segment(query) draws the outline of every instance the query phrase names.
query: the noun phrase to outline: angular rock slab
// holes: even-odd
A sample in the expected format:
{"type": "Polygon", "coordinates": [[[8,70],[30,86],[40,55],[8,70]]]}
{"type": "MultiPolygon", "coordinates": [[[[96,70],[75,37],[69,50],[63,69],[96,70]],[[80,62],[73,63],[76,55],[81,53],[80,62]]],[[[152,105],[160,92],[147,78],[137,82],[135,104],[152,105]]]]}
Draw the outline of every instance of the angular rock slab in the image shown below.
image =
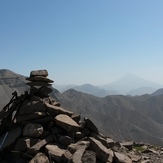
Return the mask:
{"type": "Polygon", "coordinates": [[[116,163],[132,163],[132,160],[127,156],[123,154],[116,152],[114,152],[114,156],[116,163]]]}
{"type": "Polygon", "coordinates": [[[79,125],[71,118],[67,115],[63,114],[59,114],[61,115],[57,115],[55,118],[55,120],[56,124],[63,128],[67,131],[69,132],[72,131],[77,131],[79,129],[79,125]]]}
{"type": "Polygon", "coordinates": [[[43,153],[37,153],[35,157],[31,160],[30,161],[29,163],[50,163],[48,157],[43,153]]]}
{"type": "Polygon", "coordinates": [[[96,154],[97,152],[97,156],[101,161],[105,162],[109,161],[108,162],[110,161],[111,163],[113,159],[113,151],[109,149],[108,149],[99,141],[92,137],[89,137],[90,142],[90,146],[91,150],[95,152],[96,154]]]}
{"type": "Polygon", "coordinates": [[[55,116],[61,114],[65,114],[69,116],[71,116],[73,113],[69,111],[64,109],[61,107],[49,104],[50,103],[45,102],[46,110],[51,116],[55,116]]]}
{"type": "Polygon", "coordinates": [[[42,140],[33,146],[29,149],[27,151],[28,154],[33,155],[37,154],[42,147],[49,143],[53,142],[53,135],[51,135],[46,138],[42,140]]]}
{"type": "Polygon", "coordinates": [[[62,149],[57,145],[53,144],[55,145],[51,144],[49,144],[45,146],[45,148],[50,157],[52,157],[55,161],[60,162],[61,162],[62,158],[62,156],[65,152],[67,150],[62,149]]]}

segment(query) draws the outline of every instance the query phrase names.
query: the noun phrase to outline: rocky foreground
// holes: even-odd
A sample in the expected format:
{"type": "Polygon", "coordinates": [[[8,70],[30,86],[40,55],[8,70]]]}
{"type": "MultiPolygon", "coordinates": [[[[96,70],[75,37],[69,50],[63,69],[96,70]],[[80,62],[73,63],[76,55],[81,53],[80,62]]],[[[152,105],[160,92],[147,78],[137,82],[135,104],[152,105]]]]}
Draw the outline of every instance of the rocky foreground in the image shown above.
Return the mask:
{"type": "Polygon", "coordinates": [[[15,91],[10,101],[3,109],[0,113],[0,163],[130,163],[134,162],[141,163],[163,163],[163,149],[142,143],[130,142],[115,142],[109,137],[102,135],[94,124],[90,119],[82,117],[61,107],[60,103],[49,97],[48,94],[52,91],[49,87],[53,81],[47,78],[48,74],[46,70],[40,71],[32,71],[29,78],[26,79],[31,82],[27,83],[30,87],[30,93],[26,92],[19,97],[15,91]]]}
{"type": "Polygon", "coordinates": [[[0,138],[0,162],[3,163],[72,163],[81,163],[79,162],[88,163],[129,163],[133,162],[142,163],[159,163],[163,162],[163,149],[142,143],[128,142],[121,142],[121,143],[113,141],[111,138],[105,136],[98,132],[97,128],[90,119],[80,117],[80,115],[76,115],[72,112],[68,111],[61,107],[59,103],[49,97],[45,98],[41,98],[37,96],[31,96],[26,99],[22,104],[14,118],[9,124],[5,123],[5,125],[3,124],[5,121],[5,117],[2,121],[1,130],[3,129],[3,133],[0,138]]]}

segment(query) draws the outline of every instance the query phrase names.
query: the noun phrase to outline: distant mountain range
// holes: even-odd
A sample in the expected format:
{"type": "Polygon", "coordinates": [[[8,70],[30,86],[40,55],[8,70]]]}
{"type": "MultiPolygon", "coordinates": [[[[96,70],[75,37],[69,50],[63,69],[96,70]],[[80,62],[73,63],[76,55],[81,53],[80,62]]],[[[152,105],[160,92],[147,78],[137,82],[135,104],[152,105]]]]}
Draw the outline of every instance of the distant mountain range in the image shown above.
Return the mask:
{"type": "Polygon", "coordinates": [[[154,92],[158,89],[163,87],[163,85],[157,84],[157,83],[146,80],[131,74],[127,74],[127,75],[112,83],[106,85],[94,86],[90,84],[86,84],[78,86],[74,85],[68,85],[62,86],[54,85],[54,87],[60,91],[62,93],[67,90],[71,88],[78,91],[85,93],[91,94],[98,97],[104,97],[108,95],[121,95],[119,94],[125,95],[129,95],[133,96],[146,94],[150,94],[154,92]]]}
{"type": "MultiPolygon", "coordinates": [[[[141,96],[108,95],[108,96],[101,98],[95,96],[90,94],[77,91],[73,89],[70,89],[62,93],[61,93],[53,87],[53,91],[50,95],[58,101],[60,102],[63,107],[74,112],[74,113],[79,114],[84,117],[87,117],[91,119],[103,134],[110,136],[116,140],[132,140],[136,142],[144,142],[163,146],[163,89],[160,89],[155,92],[151,94],[145,94],[141,96]]],[[[16,90],[20,93],[25,91],[29,89],[26,85],[26,81],[24,76],[15,73],[9,70],[4,70],[0,70],[0,110],[8,103],[12,95],[11,95],[14,90],[16,90]]],[[[97,93],[100,89],[95,87],[97,93]]],[[[92,87],[89,84],[85,86],[92,87]]]]}

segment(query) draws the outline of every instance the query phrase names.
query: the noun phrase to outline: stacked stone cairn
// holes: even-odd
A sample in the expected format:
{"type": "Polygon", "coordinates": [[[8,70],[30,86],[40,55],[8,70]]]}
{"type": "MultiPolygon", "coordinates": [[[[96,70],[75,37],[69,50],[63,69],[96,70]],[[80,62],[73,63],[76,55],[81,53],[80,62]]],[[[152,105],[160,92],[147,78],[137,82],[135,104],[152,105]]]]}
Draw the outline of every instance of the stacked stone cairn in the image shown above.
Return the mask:
{"type": "Polygon", "coordinates": [[[134,144],[133,142],[117,143],[110,138],[100,134],[97,128],[90,119],[81,117],[81,116],[76,114],[61,107],[60,103],[48,96],[52,89],[50,88],[53,81],[47,78],[48,74],[47,70],[39,70],[30,72],[30,77],[26,79],[30,82],[26,84],[30,86],[30,92],[20,96],[18,98],[12,105],[8,111],[15,109],[10,117],[8,112],[1,120],[1,125],[3,125],[0,138],[0,162],[3,163],[97,163],[124,163],[139,162],[143,159],[140,154],[136,154],[132,150],[134,144]],[[10,121],[9,126],[3,122],[6,118],[10,121]]]}

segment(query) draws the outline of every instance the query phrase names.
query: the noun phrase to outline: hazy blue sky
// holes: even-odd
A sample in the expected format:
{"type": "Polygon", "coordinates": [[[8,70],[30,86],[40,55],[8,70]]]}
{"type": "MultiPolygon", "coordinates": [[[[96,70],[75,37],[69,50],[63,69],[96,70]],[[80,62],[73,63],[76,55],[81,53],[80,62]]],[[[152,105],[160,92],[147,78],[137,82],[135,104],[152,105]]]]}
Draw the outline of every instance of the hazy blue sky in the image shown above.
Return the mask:
{"type": "Polygon", "coordinates": [[[163,0],[0,0],[0,69],[9,69],[17,73],[28,76],[31,70],[43,69],[47,69],[49,73],[49,78],[53,79],[56,84],[79,84],[90,83],[96,85],[109,83],[118,79],[128,73],[134,74],[145,79],[157,82],[163,84],[163,0]]]}

